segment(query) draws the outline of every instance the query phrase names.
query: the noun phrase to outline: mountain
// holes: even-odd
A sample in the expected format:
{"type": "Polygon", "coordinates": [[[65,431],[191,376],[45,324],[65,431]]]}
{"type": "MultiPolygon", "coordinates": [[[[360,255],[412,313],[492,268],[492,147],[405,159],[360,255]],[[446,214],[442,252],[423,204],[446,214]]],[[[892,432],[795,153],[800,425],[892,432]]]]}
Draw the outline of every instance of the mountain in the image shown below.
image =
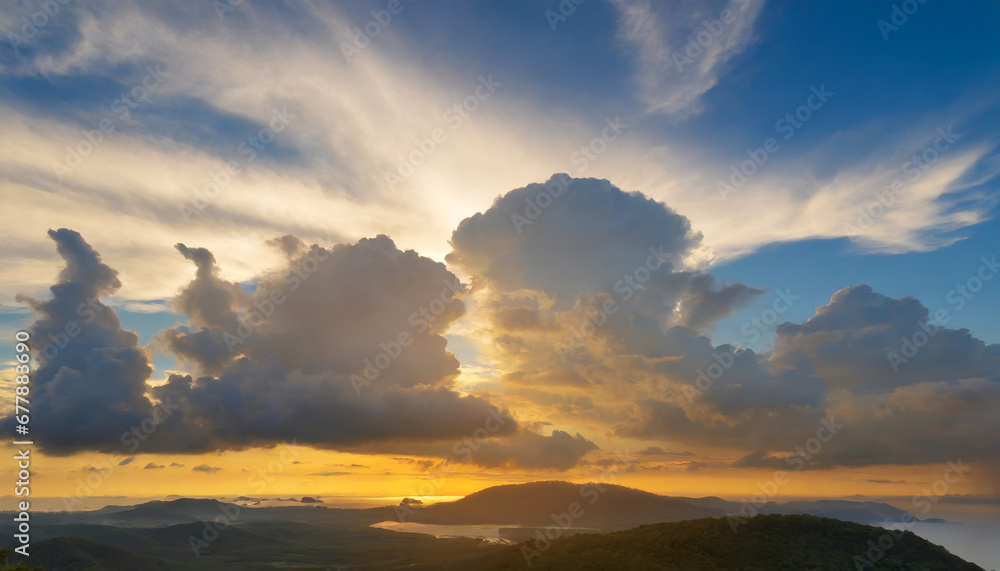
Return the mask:
{"type": "Polygon", "coordinates": [[[645,523],[672,521],[726,515],[721,509],[696,505],[681,500],[613,484],[577,484],[561,481],[541,481],[532,483],[497,486],[485,489],[458,500],[404,510],[406,520],[419,523],[452,524],[516,524],[528,526],[545,526],[553,524],[553,513],[558,517],[569,514],[573,526],[608,530],[629,528],[645,523]]]}
{"type": "Polygon", "coordinates": [[[728,518],[711,518],[642,526],[631,530],[601,534],[579,535],[547,541],[530,541],[481,558],[472,568],[488,571],[509,571],[529,568],[533,571],[594,571],[612,569],[619,571],[725,570],[766,571],[785,569],[826,571],[863,569],[878,571],[983,571],[981,567],[967,562],[910,532],[905,532],[889,545],[881,539],[886,549],[869,551],[881,538],[888,537],[886,529],[808,515],[779,515],[771,514],[746,519],[734,532],[728,518]]]}
{"type": "Polygon", "coordinates": [[[877,524],[887,522],[902,522],[904,517],[908,512],[880,502],[836,500],[818,500],[816,501],[792,501],[781,503],[769,503],[760,511],[764,513],[785,514],[801,514],[805,513],[864,524],[877,524]]]}
{"type": "Polygon", "coordinates": [[[29,562],[34,565],[41,564],[45,571],[272,571],[276,569],[314,569],[361,568],[373,571],[403,569],[408,571],[455,570],[477,569],[464,562],[507,547],[468,539],[436,539],[427,535],[396,532],[372,528],[366,525],[313,524],[277,521],[255,521],[235,524],[206,537],[204,522],[152,528],[123,528],[83,524],[46,527],[34,535],[29,562]],[[204,543],[197,542],[198,552],[192,548],[192,538],[202,539],[204,543]]]}
{"type": "MultiPolygon", "coordinates": [[[[809,501],[768,502],[755,509],[758,514],[808,514],[871,525],[890,522],[902,522],[907,515],[914,521],[921,521],[905,511],[885,503],[866,501],[838,500],[817,500],[809,501]]],[[[678,497],[677,499],[696,505],[718,509],[728,514],[740,513],[743,508],[743,504],[715,497],[697,498],[678,497]]]]}
{"type": "Polygon", "coordinates": [[[34,545],[30,563],[34,565],[39,565],[46,570],[123,570],[127,569],[160,570],[174,569],[175,567],[167,566],[157,559],[101,542],[77,537],[60,537],[46,540],[34,545]]]}
{"type": "MultiPolygon", "coordinates": [[[[531,483],[496,486],[479,491],[456,501],[439,503],[424,507],[411,506],[402,510],[405,520],[420,523],[449,524],[490,524],[536,526],[546,526],[553,523],[553,513],[558,517],[567,513],[572,504],[577,503],[583,515],[573,517],[572,526],[610,530],[628,529],[642,524],[668,522],[707,517],[718,517],[739,513],[744,504],[715,497],[693,498],[665,496],[613,484],[576,484],[560,481],[541,481],[531,483]]],[[[764,514],[809,514],[865,524],[900,522],[906,512],[887,504],[867,501],[821,500],[815,501],[768,502],[757,510],[764,514]]]]}

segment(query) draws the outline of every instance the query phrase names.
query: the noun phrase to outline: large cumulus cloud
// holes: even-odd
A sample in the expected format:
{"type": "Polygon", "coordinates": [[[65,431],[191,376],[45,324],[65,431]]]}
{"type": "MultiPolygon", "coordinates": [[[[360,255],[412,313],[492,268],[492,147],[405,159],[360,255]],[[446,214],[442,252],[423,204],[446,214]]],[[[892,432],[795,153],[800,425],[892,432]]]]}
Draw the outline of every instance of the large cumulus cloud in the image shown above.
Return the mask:
{"type": "Polygon", "coordinates": [[[36,339],[73,331],[37,372],[34,400],[38,440],[48,453],[69,453],[80,450],[120,451],[132,426],[156,426],[141,439],[142,452],[192,453],[266,445],[291,440],[317,447],[359,451],[388,450],[406,453],[429,445],[450,455],[453,443],[471,435],[497,414],[505,421],[489,433],[484,452],[467,458],[476,463],[493,465],[502,457],[507,465],[566,469],[595,447],[581,436],[535,434],[483,397],[461,394],[452,387],[459,365],[441,333],[464,312],[459,280],[442,265],[411,251],[400,251],[385,235],[327,249],[286,236],[273,242],[287,257],[287,268],[261,277],[252,289],[224,279],[210,251],[178,243],[177,251],[196,265],[195,277],[172,302],[188,321],[158,334],[158,346],[178,356],[194,370],[189,374],[172,374],[165,384],[151,388],[149,359],[134,333],[124,330],[114,310],[99,300],[121,288],[115,273],[76,232],[62,230],[50,232],[67,264],[47,301],[24,299],[39,316],[31,331],[36,339]]]}
{"type": "Polygon", "coordinates": [[[756,364],[796,377],[779,391],[755,384],[754,376],[734,365],[689,405],[666,399],[654,399],[641,403],[641,413],[620,428],[624,434],[725,444],[749,452],[735,464],[744,467],[789,468],[785,458],[793,455],[818,434],[825,421],[840,426],[833,437],[808,454],[807,467],[863,466],[877,464],[926,464],[959,459],[989,463],[1000,454],[1000,421],[995,412],[1000,406],[1000,345],[988,345],[965,330],[953,330],[933,321],[927,308],[914,298],[894,299],[874,292],[870,286],[860,285],[839,290],[803,324],[784,323],[776,328],[775,350],[756,364]],[[714,412],[728,413],[721,422],[714,412]]]}
{"type": "Polygon", "coordinates": [[[545,183],[530,185],[497,198],[490,208],[463,221],[454,233],[448,261],[473,275],[485,332],[493,340],[487,351],[501,370],[500,380],[510,401],[543,411],[552,422],[609,430],[616,436],[729,450],[744,456],[739,466],[787,466],[783,456],[813,439],[826,422],[845,425],[805,463],[809,468],[942,462],[951,459],[988,460],[1000,454],[1000,422],[994,412],[1000,403],[1000,345],[987,345],[967,331],[927,324],[931,312],[914,298],[891,299],[862,284],[840,290],[805,323],[778,325],[773,351],[763,354],[710,340],[714,323],[763,291],[743,284],[717,284],[710,274],[684,268],[700,248],[700,237],[683,216],[640,194],[621,191],[607,181],[556,176],[545,183]],[[653,271],[640,270],[652,247],[661,248],[669,261],[653,271]],[[626,279],[644,277],[637,285],[626,279]]]}
{"type": "MultiPolygon", "coordinates": [[[[61,229],[49,232],[66,264],[59,274],[57,283],[50,288],[51,298],[45,301],[18,295],[18,301],[27,304],[38,317],[30,330],[31,342],[37,357],[31,400],[33,436],[44,442],[47,451],[56,454],[68,453],[80,447],[109,448],[118,443],[123,431],[152,414],[152,405],[145,395],[145,383],[152,371],[136,334],[123,329],[115,311],[100,301],[100,297],[113,294],[122,287],[117,272],[103,263],[99,255],[74,230],[61,229]]],[[[13,416],[3,421],[4,427],[13,428],[13,416]]]]}
{"type": "MultiPolygon", "coordinates": [[[[508,392],[545,407],[554,420],[569,423],[587,419],[605,430],[634,416],[635,403],[680,390],[669,383],[669,376],[688,375],[694,383],[696,366],[712,356],[711,342],[701,333],[764,291],[742,284],[719,284],[711,275],[685,268],[701,247],[701,238],[684,216],[638,192],[625,192],[603,179],[573,179],[559,173],[544,183],[533,184],[498,197],[489,209],[465,219],[454,232],[447,261],[472,274],[492,344],[489,351],[504,370],[502,380],[508,392]]],[[[750,359],[739,368],[754,369],[754,382],[762,386],[792,383],[750,359]]],[[[800,398],[815,400],[812,394],[800,398]]]]}

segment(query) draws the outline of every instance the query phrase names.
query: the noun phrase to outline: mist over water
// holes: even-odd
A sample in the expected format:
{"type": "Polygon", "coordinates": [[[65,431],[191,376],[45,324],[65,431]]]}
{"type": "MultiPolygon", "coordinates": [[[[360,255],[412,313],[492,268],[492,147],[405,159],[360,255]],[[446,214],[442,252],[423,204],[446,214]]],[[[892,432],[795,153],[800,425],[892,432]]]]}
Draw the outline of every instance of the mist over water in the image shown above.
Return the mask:
{"type": "Polygon", "coordinates": [[[1000,570],[1000,545],[997,541],[1000,536],[1000,523],[916,523],[908,527],[909,530],[933,543],[943,546],[952,553],[966,560],[977,564],[988,570],[1000,570]]]}

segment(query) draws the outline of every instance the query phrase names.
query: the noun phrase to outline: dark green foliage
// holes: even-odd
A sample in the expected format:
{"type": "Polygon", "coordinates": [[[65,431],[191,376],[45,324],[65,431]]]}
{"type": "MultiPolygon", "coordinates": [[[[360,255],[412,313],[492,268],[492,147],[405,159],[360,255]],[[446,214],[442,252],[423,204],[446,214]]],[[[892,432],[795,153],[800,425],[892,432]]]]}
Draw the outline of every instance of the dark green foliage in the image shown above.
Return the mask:
{"type": "Polygon", "coordinates": [[[30,567],[24,562],[19,562],[15,564],[8,562],[8,557],[11,551],[9,548],[4,548],[0,550],[0,571],[43,571],[42,566],[30,567]]]}
{"type": "MultiPolygon", "coordinates": [[[[352,523],[346,511],[315,509],[308,512],[301,510],[280,512],[313,521],[264,520],[248,511],[246,519],[226,528],[196,556],[189,545],[190,536],[201,536],[205,523],[195,522],[152,528],[127,528],[79,523],[38,526],[32,545],[31,564],[41,563],[46,571],[148,570],[152,571],[325,569],[435,571],[507,571],[528,569],[521,548],[538,546],[531,542],[515,546],[488,544],[472,539],[437,539],[424,535],[369,528],[373,514],[360,509],[352,523]]],[[[587,534],[557,539],[532,560],[531,571],[596,570],[648,571],[669,570],[857,570],[853,557],[865,557],[871,543],[888,533],[886,529],[806,515],[763,515],[744,521],[735,534],[727,518],[709,518],[641,526],[630,530],[601,534],[587,534]]],[[[907,531],[893,541],[893,546],[866,569],[901,571],[983,571],[978,567],[907,531]]],[[[0,568],[31,571],[26,565],[0,568]]]]}
{"type": "Polygon", "coordinates": [[[767,571],[786,569],[827,571],[864,569],[894,571],[982,571],[980,567],[963,560],[910,532],[897,533],[890,548],[884,551],[873,551],[872,561],[866,562],[868,550],[888,533],[886,529],[807,515],[762,515],[742,521],[734,534],[732,522],[725,518],[711,518],[641,526],[632,530],[602,534],[588,534],[556,539],[547,550],[543,543],[528,542],[512,548],[491,563],[483,562],[479,569],[498,571],[528,568],[523,549],[536,549],[540,554],[532,558],[531,571],[568,570],[587,571],[620,570],[624,571],[699,570],[767,571]]]}

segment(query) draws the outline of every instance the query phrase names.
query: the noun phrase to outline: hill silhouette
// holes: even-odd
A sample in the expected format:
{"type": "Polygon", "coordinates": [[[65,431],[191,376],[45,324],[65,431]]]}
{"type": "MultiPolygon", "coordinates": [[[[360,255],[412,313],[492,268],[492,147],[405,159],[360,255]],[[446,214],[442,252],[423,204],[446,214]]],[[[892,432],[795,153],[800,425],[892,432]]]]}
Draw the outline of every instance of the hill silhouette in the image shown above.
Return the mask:
{"type": "Polygon", "coordinates": [[[644,523],[663,522],[726,515],[719,509],[694,505],[684,501],[639,490],[611,484],[577,484],[561,481],[541,481],[523,484],[494,486],[469,495],[461,499],[413,509],[406,519],[418,523],[456,524],[517,524],[529,526],[545,526],[553,523],[552,514],[564,514],[576,503],[584,515],[574,518],[573,526],[606,529],[626,529],[644,523]]]}
{"type": "Polygon", "coordinates": [[[133,569],[164,570],[176,568],[156,559],[122,548],[98,541],[77,537],[60,537],[43,541],[33,546],[32,564],[37,564],[46,570],[118,570],[133,569]]]}
{"type": "MultiPolygon", "coordinates": [[[[283,509],[278,514],[298,517],[306,510],[337,521],[313,522],[262,519],[269,509],[229,526],[195,552],[191,548],[191,537],[204,537],[204,521],[157,527],[126,527],[80,523],[39,526],[33,538],[31,564],[42,564],[46,571],[113,570],[260,570],[280,568],[324,569],[340,567],[376,570],[460,570],[507,571],[526,568],[525,551],[531,554],[532,569],[619,569],[623,570],[700,569],[752,570],[765,569],[855,569],[855,557],[870,557],[870,548],[888,533],[886,529],[806,515],[761,515],[733,529],[728,518],[706,518],[641,526],[625,531],[586,534],[540,542],[536,539],[512,546],[461,538],[439,539],[426,535],[370,528],[371,514],[358,509],[360,519],[349,521],[352,510],[301,508],[294,512],[283,509]]],[[[867,569],[983,571],[908,531],[877,557],[867,569]]],[[[537,530],[543,534],[557,529],[552,522],[544,522],[548,529],[537,530]]]]}
{"type": "Polygon", "coordinates": [[[885,547],[887,529],[809,515],[771,515],[748,518],[734,530],[728,518],[711,518],[642,526],[631,530],[600,534],[577,535],[552,541],[529,541],[481,559],[475,568],[490,571],[508,571],[530,568],[534,571],[574,570],[579,571],[602,571],[612,569],[621,571],[716,570],[767,571],[786,569],[822,571],[867,569],[878,571],[983,571],[981,567],[963,560],[945,549],[909,532],[901,532],[885,550],[877,547],[881,537],[885,547]]]}
{"type": "MultiPolygon", "coordinates": [[[[744,505],[716,497],[694,498],[665,496],[619,485],[594,483],[578,484],[562,481],[539,481],[529,483],[494,486],[469,495],[456,501],[439,503],[428,506],[401,506],[399,513],[407,521],[436,524],[493,524],[533,526],[546,526],[553,523],[552,515],[566,514],[572,504],[577,503],[584,514],[573,518],[572,526],[613,530],[628,529],[643,524],[679,521],[707,517],[718,517],[739,513],[744,505]]],[[[903,521],[904,511],[884,503],[842,500],[769,502],[756,510],[763,514],[811,514],[864,524],[874,524],[903,521]]]]}

